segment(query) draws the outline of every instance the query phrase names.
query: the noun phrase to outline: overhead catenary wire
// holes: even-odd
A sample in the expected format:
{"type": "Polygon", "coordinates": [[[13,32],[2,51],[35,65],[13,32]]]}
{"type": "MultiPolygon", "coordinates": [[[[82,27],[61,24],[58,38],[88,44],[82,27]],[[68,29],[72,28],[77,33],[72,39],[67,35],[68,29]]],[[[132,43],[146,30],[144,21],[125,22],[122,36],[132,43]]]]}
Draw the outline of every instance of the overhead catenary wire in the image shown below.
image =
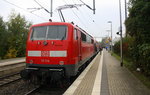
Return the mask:
{"type": "MultiPolygon", "coordinates": [[[[90,20],[91,18],[92,22],[96,25],[95,26],[99,27],[99,26],[91,16],[85,11],[83,12],[87,14],[87,18],[88,16],[90,20]]],[[[82,12],[82,11],[81,10],[81,12],[82,12]]]]}
{"type": "MultiPolygon", "coordinates": [[[[90,17],[89,13],[88,15],[86,11],[84,11],[92,21],[94,20],[90,17]]],[[[80,13],[83,14],[84,18],[86,18],[83,13],[83,12],[79,10],[80,13]]],[[[75,1],[72,0],[73,3],[76,4],[75,1]]]]}
{"type": "Polygon", "coordinates": [[[20,9],[33,15],[42,19],[42,20],[46,20],[46,19],[38,15],[28,11],[25,9],[17,5],[6,0],[2,0],[5,2],[16,7],[20,9]]]}
{"type": "Polygon", "coordinates": [[[81,0],[80,1],[84,4],[91,10],[93,10],[91,7],[81,0]]]}
{"type": "MultiPolygon", "coordinates": [[[[81,15],[83,16],[83,19],[85,19],[84,21],[88,21],[88,18],[87,17],[89,17],[89,19],[91,19],[93,24],[94,23],[95,24],[95,28],[97,28],[98,29],[98,26],[93,19],[86,11],[83,12],[80,10],[79,11],[81,15]],[[84,14],[87,14],[86,16],[84,14]],[[87,15],[89,15],[87,16],[87,15]]],[[[72,0],[73,4],[76,4],[75,1],[72,0]]],[[[90,25],[90,23],[86,23],[90,25]]],[[[79,1],[80,2],[80,0],[79,1]]],[[[84,4],[85,5],[85,4],[84,4]]],[[[85,10],[85,9],[84,9],[85,10]]]]}
{"type": "MultiPolygon", "coordinates": [[[[91,23],[87,23],[88,19],[87,18],[80,9],[79,11],[83,18],[81,19],[85,19],[83,20],[87,22],[85,23],[90,25],[89,26],[91,25],[89,24],[91,23]]],[[[73,4],[77,4],[76,3],[72,0],[73,4]]],[[[87,29],[89,30],[91,28],[88,27],[87,29]]],[[[83,5],[85,5],[84,3],[83,5]]],[[[79,0],[79,2],[80,2],[80,1],[79,0]]],[[[85,11],[84,10],[84,12],[85,12],[85,11]]]]}
{"type": "MultiPolygon", "coordinates": [[[[83,12],[86,13],[90,19],[94,22],[95,22],[92,17],[85,11],[83,12]]],[[[79,12],[83,14],[83,13],[80,9],[79,12]]],[[[72,0],[73,3],[76,4],[75,1],[72,0]]],[[[78,1],[81,2],[80,0],[78,1]]],[[[85,17],[84,14],[83,16],[85,17]]],[[[96,24],[97,23],[95,23],[95,24],[96,24]]]]}
{"type": "MultiPolygon", "coordinates": [[[[84,8],[83,7],[84,12],[81,11],[83,10],[79,10],[80,13],[83,14],[84,18],[84,19],[88,17],[90,18],[88,19],[91,19],[93,23],[98,27],[95,28],[99,27],[97,24],[90,15],[86,12],[84,8]],[[84,16],[83,12],[84,14],[85,12],[86,16],[84,16]]],[[[75,4],[76,4],[73,0],[71,1],[75,4]]],[[[78,0],[79,2],[81,1],[79,0],[78,0]]],[[[86,20],[85,19],[85,21],[86,21],[86,20]]]]}
{"type": "MultiPolygon", "coordinates": [[[[3,1],[16,7],[24,11],[29,13],[42,19],[43,20],[48,20],[36,14],[32,13],[34,11],[31,11],[31,12],[13,3],[8,1],[9,0],[3,0],[3,1]]],[[[80,17],[76,14],[74,10],[71,9],[73,13],[79,20],[84,26],[86,28],[87,28],[86,24],[82,21],[80,17]]],[[[39,3],[35,0],[34,1],[42,8],[37,8],[39,9],[43,8],[46,12],[51,13],[39,3]]],[[[66,4],[68,3],[64,0],[64,1],[66,4]]],[[[86,21],[86,20],[85,19],[85,21],[86,21]]]]}
{"type": "Polygon", "coordinates": [[[39,3],[35,0],[34,0],[36,3],[48,13],[51,13],[39,3]]]}
{"type": "MultiPolygon", "coordinates": [[[[95,28],[98,30],[99,30],[99,26],[93,18],[85,9],[86,8],[81,8],[83,9],[78,11],[82,14],[80,15],[83,15],[85,20],[86,18],[87,20],[84,21],[88,21],[88,19],[94,24],[95,24],[95,28]],[[86,15],[87,16],[85,16],[85,15],[86,15]]],[[[72,0],[73,4],[76,4],[82,1],[78,0],[72,0]],[[76,1],[76,2],[75,3],[75,1],[76,1]]],[[[100,32],[100,36],[101,34],[103,32],[100,32]]],[[[89,24],[90,26],[90,23],[89,24]]],[[[98,38],[98,37],[97,36],[97,38],[98,38]]]]}
{"type": "MultiPolygon", "coordinates": [[[[84,18],[85,19],[87,18],[80,9],[79,11],[84,18]]],[[[76,4],[73,0],[71,1],[75,4],[76,4]]],[[[86,12],[85,10],[84,12],[86,12]]],[[[92,19],[92,18],[91,17],[91,19],[92,19]]],[[[85,20],[85,21],[86,21],[87,20],[85,20]]]]}
{"type": "MultiPolygon", "coordinates": [[[[89,27],[86,27],[86,25],[84,23],[74,11],[72,8],[71,10],[76,17],[78,18],[81,23],[81,25],[82,23],[84,27],[87,28],[89,27]]],[[[66,4],[68,3],[64,0],[63,0],[66,4]]]]}
{"type": "Polygon", "coordinates": [[[26,8],[33,11],[30,11],[31,13],[38,10],[43,9],[41,8],[26,8]]]}
{"type": "MultiPolygon", "coordinates": [[[[86,13],[91,20],[93,21],[96,26],[97,26],[97,25],[91,16],[85,11],[83,12],[86,13]]],[[[75,2],[73,0],[71,1],[75,2]]],[[[78,0],[80,1],[82,0],[78,0]]]]}

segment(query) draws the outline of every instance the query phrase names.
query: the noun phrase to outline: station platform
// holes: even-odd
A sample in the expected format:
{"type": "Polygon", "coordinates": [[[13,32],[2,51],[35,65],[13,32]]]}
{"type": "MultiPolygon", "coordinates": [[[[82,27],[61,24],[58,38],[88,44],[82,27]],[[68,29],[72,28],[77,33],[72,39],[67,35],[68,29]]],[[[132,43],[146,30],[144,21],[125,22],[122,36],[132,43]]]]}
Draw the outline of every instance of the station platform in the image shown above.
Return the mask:
{"type": "Polygon", "coordinates": [[[14,64],[21,63],[25,62],[25,57],[21,57],[23,58],[14,58],[10,59],[0,60],[0,67],[3,66],[10,65],[14,64]]]}
{"type": "Polygon", "coordinates": [[[124,67],[121,67],[120,65],[120,61],[115,58],[112,56],[105,50],[104,49],[100,55],[100,52],[88,66],[74,82],[66,91],[63,95],[150,95],[150,89],[149,89],[140,82],[129,70],[124,67]]]}

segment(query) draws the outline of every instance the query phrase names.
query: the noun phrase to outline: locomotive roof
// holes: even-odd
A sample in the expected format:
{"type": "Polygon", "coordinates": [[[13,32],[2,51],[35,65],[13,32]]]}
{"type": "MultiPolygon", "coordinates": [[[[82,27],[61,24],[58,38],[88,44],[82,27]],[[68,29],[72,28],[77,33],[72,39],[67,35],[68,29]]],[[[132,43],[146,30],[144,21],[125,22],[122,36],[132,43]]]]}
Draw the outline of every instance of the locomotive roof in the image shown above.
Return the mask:
{"type": "Polygon", "coordinates": [[[32,25],[31,27],[41,26],[50,25],[70,25],[78,29],[92,37],[90,34],[89,34],[84,30],[76,25],[72,24],[73,23],[63,22],[44,22],[46,23],[41,23],[32,25]]]}
{"type": "Polygon", "coordinates": [[[46,23],[41,23],[32,25],[32,27],[38,26],[51,25],[73,25],[71,23],[61,22],[44,22],[46,23]]]}

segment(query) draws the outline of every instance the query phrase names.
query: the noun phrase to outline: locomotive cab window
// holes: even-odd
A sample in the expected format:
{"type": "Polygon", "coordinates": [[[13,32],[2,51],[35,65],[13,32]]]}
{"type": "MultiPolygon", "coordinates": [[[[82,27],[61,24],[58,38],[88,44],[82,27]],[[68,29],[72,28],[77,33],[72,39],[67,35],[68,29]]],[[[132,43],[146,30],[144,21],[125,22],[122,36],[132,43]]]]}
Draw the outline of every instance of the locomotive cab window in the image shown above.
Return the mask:
{"type": "Polygon", "coordinates": [[[90,43],[91,43],[91,38],[88,34],[87,36],[87,42],[90,43]]]}
{"type": "Polygon", "coordinates": [[[85,34],[81,32],[81,37],[83,42],[86,42],[86,35],[85,34]]]}
{"type": "Polygon", "coordinates": [[[31,40],[62,40],[66,39],[67,30],[67,26],[61,25],[50,25],[52,26],[47,26],[33,27],[32,32],[31,40]]]}
{"type": "Polygon", "coordinates": [[[74,39],[77,40],[78,38],[77,33],[77,29],[74,29],[74,39]]]}
{"type": "Polygon", "coordinates": [[[58,25],[60,26],[49,26],[48,29],[48,35],[47,36],[48,40],[62,40],[66,39],[67,26],[62,26],[58,25]]]}
{"type": "Polygon", "coordinates": [[[38,27],[34,27],[32,30],[32,33],[31,40],[44,40],[46,38],[46,34],[47,28],[46,26],[42,26],[38,27]]]}

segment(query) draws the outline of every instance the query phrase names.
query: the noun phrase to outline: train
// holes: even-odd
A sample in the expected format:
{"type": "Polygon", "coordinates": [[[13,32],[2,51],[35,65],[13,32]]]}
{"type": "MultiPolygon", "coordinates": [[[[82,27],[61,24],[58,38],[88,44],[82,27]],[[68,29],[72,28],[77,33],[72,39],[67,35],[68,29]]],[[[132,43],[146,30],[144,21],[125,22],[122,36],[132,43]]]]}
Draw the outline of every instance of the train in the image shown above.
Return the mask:
{"type": "Polygon", "coordinates": [[[76,25],[72,23],[62,22],[46,22],[44,23],[36,24],[31,26],[29,30],[28,36],[26,44],[26,68],[20,72],[21,77],[26,80],[33,80],[31,81],[40,80],[40,81],[45,79],[44,78],[48,77],[52,79],[58,79],[62,76],[68,78],[72,77],[77,75],[80,69],[80,68],[84,67],[86,62],[92,58],[99,52],[99,48],[95,42],[94,38],[85,31],[76,25]]]}

